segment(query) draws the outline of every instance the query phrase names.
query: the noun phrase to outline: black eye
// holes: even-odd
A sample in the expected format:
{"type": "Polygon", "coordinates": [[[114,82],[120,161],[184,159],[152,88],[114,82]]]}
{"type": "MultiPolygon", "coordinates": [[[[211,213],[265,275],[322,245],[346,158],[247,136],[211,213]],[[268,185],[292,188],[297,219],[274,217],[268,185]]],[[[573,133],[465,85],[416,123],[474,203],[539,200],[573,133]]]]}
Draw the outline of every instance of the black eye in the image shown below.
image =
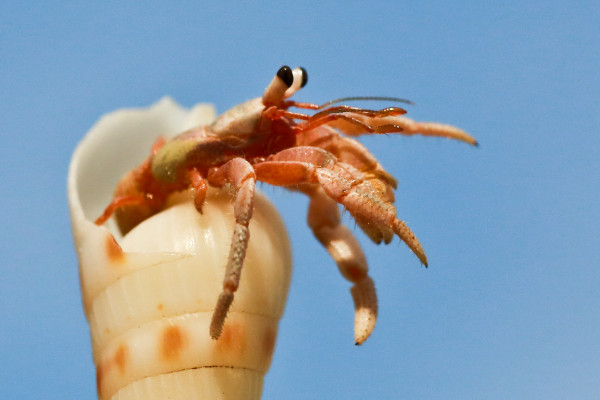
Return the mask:
{"type": "Polygon", "coordinates": [[[306,70],[302,67],[300,67],[300,69],[302,72],[302,79],[301,88],[303,88],[307,83],[308,79],[308,75],[306,70]]]}
{"type": "Polygon", "coordinates": [[[278,71],[276,75],[286,84],[288,88],[292,85],[293,81],[293,75],[292,71],[290,67],[283,65],[278,71]]]}

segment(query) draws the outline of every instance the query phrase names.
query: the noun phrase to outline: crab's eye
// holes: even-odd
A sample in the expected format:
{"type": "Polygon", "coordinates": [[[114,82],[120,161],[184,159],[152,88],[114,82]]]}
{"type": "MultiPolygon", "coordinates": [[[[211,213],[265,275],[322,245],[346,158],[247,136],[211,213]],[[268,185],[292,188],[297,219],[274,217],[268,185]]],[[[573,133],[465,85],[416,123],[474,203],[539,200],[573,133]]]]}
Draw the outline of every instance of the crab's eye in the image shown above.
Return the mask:
{"type": "Polygon", "coordinates": [[[300,70],[302,75],[301,86],[299,87],[303,88],[307,83],[308,79],[308,75],[306,69],[302,68],[304,67],[299,67],[300,70]]]}
{"type": "Polygon", "coordinates": [[[294,80],[294,76],[292,71],[290,67],[286,65],[283,65],[278,71],[276,75],[285,83],[288,88],[292,85],[294,80]]]}
{"type": "Polygon", "coordinates": [[[293,81],[292,85],[288,87],[285,93],[284,98],[288,98],[303,87],[305,86],[308,80],[308,75],[305,69],[301,67],[297,67],[292,70],[293,77],[293,81]]]}
{"type": "Polygon", "coordinates": [[[277,72],[275,76],[265,90],[262,97],[263,104],[266,106],[271,106],[280,104],[284,100],[286,93],[293,88],[295,79],[294,78],[295,72],[288,66],[284,64],[277,72]]]}

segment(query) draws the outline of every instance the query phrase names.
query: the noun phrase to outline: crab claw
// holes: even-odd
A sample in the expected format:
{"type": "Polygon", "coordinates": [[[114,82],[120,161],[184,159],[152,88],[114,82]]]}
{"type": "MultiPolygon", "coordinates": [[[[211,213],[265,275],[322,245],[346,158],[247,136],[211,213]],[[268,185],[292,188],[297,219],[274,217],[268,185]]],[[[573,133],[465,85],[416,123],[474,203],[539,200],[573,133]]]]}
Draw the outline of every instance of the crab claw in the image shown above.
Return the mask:
{"type": "Polygon", "coordinates": [[[384,242],[389,243],[392,237],[391,232],[395,234],[405,243],[424,265],[428,265],[424,250],[415,235],[405,223],[396,217],[396,208],[381,193],[377,191],[369,181],[365,180],[363,174],[350,165],[339,162],[328,169],[322,168],[317,171],[318,180],[330,196],[346,207],[361,229],[376,243],[384,242]]]}

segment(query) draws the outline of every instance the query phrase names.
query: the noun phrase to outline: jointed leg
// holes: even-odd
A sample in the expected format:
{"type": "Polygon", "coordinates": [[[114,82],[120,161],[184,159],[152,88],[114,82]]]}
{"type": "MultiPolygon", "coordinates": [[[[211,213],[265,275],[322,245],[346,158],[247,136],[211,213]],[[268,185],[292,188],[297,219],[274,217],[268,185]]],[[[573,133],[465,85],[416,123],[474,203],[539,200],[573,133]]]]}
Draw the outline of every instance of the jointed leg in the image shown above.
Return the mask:
{"type": "Polygon", "coordinates": [[[188,174],[188,177],[190,181],[190,184],[195,191],[194,202],[195,207],[202,215],[202,207],[204,203],[206,197],[206,193],[208,188],[206,180],[204,178],[196,168],[192,168],[188,174]]]}
{"type": "Polygon", "coordinates": [[[209,184],[216,186],[222,186],[227,183],[232,184],[236,191],[234,214],[236,220],[222,290],[217,302],[210,326],[210,334],[213,339],[218,339],[221,333],[226,316],[234,297],[234,293],[238,288],[241,276],[241,272],[249,238],[249,222],[252,216],[256,176],[252,167],[245,159],[237,158],[226,163],[208,176],[209,184]]]}
{"type": "Polygon", "coordinates": [[[310,196],[310,202],[308,214],[308,224],[313,231],[314,235],[327,250],[337,265],[341,273],[346,279],[354,284],[351,290],[355,308],[354,338],[357,345],[362,344],[370,335],[375,327],[377,316],[377,300],[374,282],[368,274],[368,267],[366,259],[358,242],[347,227],[341,224],[339,210],[336,202],[325,194],[323,190],[317,185],[302,185],[297,189],[310,196]]]}
{"type": "Polygon", "coordinates": [[[364,130],[371,133],[379,133],[376,128],[373,128],[362,120],[366,119],[390,117],[406,114],[406,110],[396,107],[390,107],[379,110],[372,110],[347,106],[336,106],[327,108],[312,115],[289,111],[288,110],[275,107],[271,107],[265,110],[264,116],[271,119],[278,119],[284,117],[307,121],[295,127],[299,131],[306,131],[339,119],[358,125],[364,130]]]}
{"type": "Polygon", "coordinates": [[[417,122],[403,116],[398,115],[394,116],[373,117],[357,114],[349,113],[346,118],[334,119],[328,121],[324,121],[327,125],[340,131],[347,135],[354,136],[365,134],[383,134],[396,133],[409,136],[419,134],[425,136],[431,136],[442,137],[462,141],[475,146],[478,145],[477,141],[470,135],[458,128],[448,125],[438,123],[424,122],[417,122]]]}
{"type": "Polygon", "coordinates": [[[106,207],[102,215],[97,218],[94,223],[97,225],[102,225],[114,214],[117,209],[127,206],[136,205],[141,205],[145,204],[149,201],[145,196],[139,195],[127,195],[125,196],[121,196],[114,198],[112,202],[106,207]]]}
{"type": "Polygon", "coordinates": [[[341,136],[338,132],[328,127],[323,127],[303,134],[297,138],[302,145],[313,146],[321,148],[336,156],[339,161],[352,165],[363,173],[366,179],[379,188],[388,201],[393,202],[394,198],[393,189],[397,188],[397,181],[392,175],[388,173],[373,155],[369,151],[366,147],[359,142],[351,138],[341,136]]]}
{"type": "Polygon", "coordinates": [[[360,171],[348,164],[338,162],[334,156],[322,149],[311,147],[294,147],[280,152],[269,157],[267,161],[255,164],[254,168],[259,180],[275,185],[284,186],[296,185],[308,183],[318,183],[329,197],[346,207],[363,231],[376,243],[383,241],[388,244],[394,234],[398,235],[417,256],[422,263],[427,267],[427,260],[424,252],[418,240],[404,222],[396,218],[396,209],[364,176],[360,171]]]}
{"type": "Polygon", "coordinates": [[[341,105],[343,106],[335,106],[327,108],[312,115],[311,119],[315,120],[328,115],[360,115],[372,118],[376,118],[406,114],[406,110],[398,107],[389,107],[384,109],[378,110],[373,110],[341,105]]]}
{"type": "Polygon", "coordinates": [[[400,115],[406,113],[402,108],[392,107],[375,111],[343,106],[329,108],[310,116],[304,114],[290,112],[286,110],[272,109],[271,114],[272,118],[280,118],[284,116],[291,118],[304,120],[294,128],[299,132],[307,132],[323,126],[334,128],[349,136],[358,136],[364,134],[383,134],[396,133],[406,135],[419,135],[443,137],[461,141],[477,146],[478,142],[473,137],[462,130],[452,126],[438,123],[424,122],[417,122],[400,115]]]}

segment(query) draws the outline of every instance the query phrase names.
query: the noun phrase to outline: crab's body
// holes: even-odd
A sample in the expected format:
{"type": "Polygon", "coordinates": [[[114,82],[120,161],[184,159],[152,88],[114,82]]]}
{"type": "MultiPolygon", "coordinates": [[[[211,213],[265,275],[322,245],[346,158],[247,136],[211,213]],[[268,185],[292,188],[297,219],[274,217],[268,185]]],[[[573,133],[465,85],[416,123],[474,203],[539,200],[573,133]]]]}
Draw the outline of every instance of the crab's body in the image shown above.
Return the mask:
{"type": "Polygon", "coordinates": [[[261,97],[247,101],[225,112],[211,124],[187,131],[167,142],[160,139],[156,142],[148,159],[125,176],[117,186],[114,199],[96,223],[101,224],[114,213],[121,230],[125,233],[142,221],[164,209],[167,198],[171,193],[191,188],[195,189],[195,206],[201,213],[208,185],[218,187],[231,183],[236,192],[234,211],[236,222],[222,291],[213,315],[210,332],[213,338],[218,338],[239,281],[249,235],[248,224],[252,216],[254,189],[257,180],[305,193],[311,198],[307,223],[336,262],[343,276],[353,283],[352,293],[355,304],[355,340],[358,345],[369,336],[375,324],[377,305],[374,284],[369,276],[366,260],[358,243],[350,231],[341,224],[337,203],[342,204],[355,219],[360,228],[376,243],[389,243],[395,234],[399,236],[426,266],[427,262],[423,249],[410,229],[397,217],[393,204],[396,181],[360,143],[341,134],[356,136],[367,133],[398,133],[448,137],[476,145],[474,138],[459,129],[440,124],[418,123],[400,116],[406,112],[402,108],[392,107],[377,111],[344,106],[325,107],[285,100],[307,83],[306,71],[300,67],[293,71],[285,65],[278,72],[261,97]],[[292,106],[320,111],[311,116],[289,111],[292,106]]]}
{"type": "Polygon", "coordinates": [[[181,181],[185,172],[191,168],[197,168],[205,177],[210,168],[221,165],[234,158],[239,157],[250,160],[259,158],[263,158],[295,145],[296,137],[292,128],[292,120],[272,120],[262,116],[264,108],[260,97],[241,104],[229,110],[220,116],[210,125],[196,128],[179,135],[164,145],[152,158],[152,174],[157,180],[165,182],[177,182],[181,181]]]}

